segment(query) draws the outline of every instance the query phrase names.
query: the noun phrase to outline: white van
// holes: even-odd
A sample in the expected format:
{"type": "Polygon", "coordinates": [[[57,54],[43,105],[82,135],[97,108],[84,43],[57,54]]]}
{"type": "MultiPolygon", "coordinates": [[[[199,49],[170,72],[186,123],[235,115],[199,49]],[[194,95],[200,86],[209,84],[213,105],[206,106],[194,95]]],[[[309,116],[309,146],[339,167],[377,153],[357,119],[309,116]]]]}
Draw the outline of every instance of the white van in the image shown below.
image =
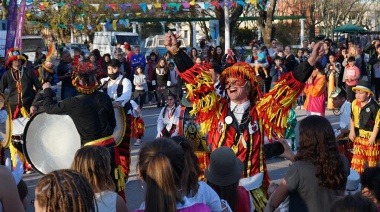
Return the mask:
{"type": "Polygon", "coordinates": [[[41,47],[42,51],[42,53],[46,55],[48,50],[48,49],[42,36],[22,36],[22,53],[26,54],[28,56],[28,60],[33,62],[35,58],[35,53],[37,48],[40,47],[41,47]]]}
{"type": "Polygon", "coordinates": [[[139,36],[137,33],[125,32],[95,32],[93,43],[93,49],[97,49],[99,50],[101,55],[103,55],[107,53],[111,54],[111,57],[113,57],[112,53],[117,44],[121,44],[121,48],[122,48],[124,52],[124,43],[126,42],[131,45],[131,47],[135,46],[139,46],[141,41],[139,36]]]}

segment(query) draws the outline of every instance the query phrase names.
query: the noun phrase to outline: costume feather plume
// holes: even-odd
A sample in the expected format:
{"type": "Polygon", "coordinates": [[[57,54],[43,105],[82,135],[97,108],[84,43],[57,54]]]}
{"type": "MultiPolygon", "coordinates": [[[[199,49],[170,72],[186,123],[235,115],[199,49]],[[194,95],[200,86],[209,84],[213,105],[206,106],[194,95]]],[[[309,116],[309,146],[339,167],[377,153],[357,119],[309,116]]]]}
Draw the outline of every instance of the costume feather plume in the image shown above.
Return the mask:
{"type": "Polygon", "coordinates": [[[53,43],[52,42],[49,46],[48,51],[46,56],[46,60],[49,61],[50,61],[50,57],[55,53],[55,47],[53,43]]]}

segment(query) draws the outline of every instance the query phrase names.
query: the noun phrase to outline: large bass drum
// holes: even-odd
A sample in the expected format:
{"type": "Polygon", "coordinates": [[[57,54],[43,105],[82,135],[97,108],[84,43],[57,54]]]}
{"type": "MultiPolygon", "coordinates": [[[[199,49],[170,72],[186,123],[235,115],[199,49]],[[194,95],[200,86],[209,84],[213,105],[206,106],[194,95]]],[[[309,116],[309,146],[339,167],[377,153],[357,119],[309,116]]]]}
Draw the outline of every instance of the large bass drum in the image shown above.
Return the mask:
{"type": "Polygon", "coordinates": [[[122,142],[126,129],[126,116],[123,108],[121,107],[117,108],[114,108],[116,122],[116,126],[113,133],[113,136],[115,140],[116,145],[118,145],[122,142]]]}
{"type": "Polygon", "coordinates": [[[12,117],[9,104],[7,102],[4,94],[0,93],[0,139],[2,147],[7,148],[9,147],[11,141],[12,131],[12,117]]]}
{"type": "Polygon", "coordinates": [[[24,140],[23,151],[27,160],[34,170],[42,174],[46,174],[52,171],[60,169],[66,169],[70,168],[76,152],[81,146],[81,141],[80,136],[73,121],[69,115],[55,115],[43,113],[39,113],[31,118],[27,124],[24,131],[24,140]]]}

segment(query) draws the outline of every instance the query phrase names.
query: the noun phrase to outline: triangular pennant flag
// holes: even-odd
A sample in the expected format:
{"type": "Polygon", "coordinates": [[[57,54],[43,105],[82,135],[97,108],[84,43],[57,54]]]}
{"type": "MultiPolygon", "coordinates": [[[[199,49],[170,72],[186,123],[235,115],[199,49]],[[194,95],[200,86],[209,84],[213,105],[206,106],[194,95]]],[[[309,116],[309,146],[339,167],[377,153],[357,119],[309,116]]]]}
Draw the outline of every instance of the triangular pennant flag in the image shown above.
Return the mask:
{"type": "Polygon", "coordinates": [[[235,2],[231,2],[231,6],[234,7],[238,4],[235,2]]]}
{"type": "Polygon", "coordinates": [[[197,4],[201,9],[205,9],[205,3],[203,2],[197,2],[197,4]]]}
{"type": "Polygon", "coordinates": [[[112,26],[114,30],[117,30],[117,21],[119,20],[113,20],[112,22],[112,26]]]}
{"type": "Polygon", "coordinates": [[[102,25],[98,24],[100,25],[96,25],[95,29],[96,27],[96,31],[102,31],[103,30],[102,25]]]}
{"type": "Polygon", "coordinates": [[[220,8],[220,6],[218,2],[214,1],[215,2],[210,2],[211,6],[212,5],[218,9],[220,8]]]}
{"type": "Polygon", "coordinates": [[[208,3],[204,3],[204,9],[209,9],[210,8],[210,4],[208,3]]]}
{"type": "Polygon", "coordinates": [[[63,24],[58,24],[58,27],[65,29],[68,28],[63,24]]]}
{"type": "Polygon", "coordinates": [[[65,4],[64,2],[58,2],[58,4],[57,2],[58,6],[62,7],[66,5],[65,4]]]}
{"type": "MultiPolygon", "coordinates": [[[[224,7],[224,2],[220,2],[219,5],[220,7],[224,7]]],[[[218,9],[219,9],[219,8],[218,7],[218,9]]]]}
{"type": "Polygon", "coordinates": [[[77,5],[81,4],[82,3],[78,0],[77,0],[72,4],[77,5]]]}
{"type": "MultiPolygon", "coordinates": [[[[244,1],[241,1],[239,0],[239,1],[236,1],[237,4],[241,5],[243,7],[245,6],[245,2],[244,1]]],[[[252,0],[252,1],[256,1],[256,0],[252,0]]],[[[256,4],[255,6],[257,6],[256,4]]],[[[250,0],[251,1],[251,0],[250,0]]]]}
{"type": "Polygon", "coordinates": [[[119,5],[122,10],[125,11],[127,7],[127,4],[121,4],[119,5]]]}
{"type": "Polygon", "coordinates": [[[149,10],[151,10],[153,6],[153,4],[147,4],[148,11],[149,10]]]}
{"type": "Polygon", "coordinates": [[[26,8],[28,11],[31,11],[33,7],[33,5],[27,5],[26,8]]]}
{"type": "Polygon", "coordinates": [[[226,4],[228,8],[231,8],[232,4],[230,1],[224,3],[226,4]]]}
{"type": "Polygon", "coordinates": [[[116,17],[120,15],[121,14],[113,14],[114,17],[116,17]]]}
{"type": "Polygon", "coordinates": [[[177,10],[179,10],[182,4],[179,3],[175,3],[175,6],[177,10]]]}
{"type": "Polygon", "coordinates": [[[114,10],[116,10],[116,4],[107,4],[109,7],[110,8],[114,10]]]}
{"type": "MultiPolygon", "coordinates": [[[[27,18],[30,18],[32,16],[30,15],[32,14],[28,13],[26,14],[25,14],[27,18]]],[[[1,6],[0,5],[0,7],[1,7],[1,6]]]]}
{"type": "Polygon", "coordinates": [[[178,11],[176,10],[172,10],[172,11],[175,15],[178,11]]]}
{"type": "Polygon", "coordinates": [[[168,3],[167,2],[168,8],[176,7],[176,3],[172,2],[168,3]]]}
{"type": "Polygon", "coordinates": [[[42,4],[43,4],[45,8],[49,6],[49,2],[42,2],[42,4]]]}
{"type": "Polygon", "coordinates": [[[140,3],[139,5],[143,11],[145,13],[146,13],[147,5],[146,3],[140,3]]]}
{"type": "Polygon", "coordinates": [[[182,6],[186,9],[189,9],[190,8],[190,4],[188,2],[184,2],[183,4],[182,2],[182,6]]]}
{"type": "Polygon", "coordinates": [[[52,7],[54,10],[58,10],[58,4],[53,4],[52,7]]]}
{"type": "Polygon", "coordinates": [[[132,6],[133,8],[139,10],[137,9],[141,9],[140,8],[139,4],[133,4],[132,6]]]}
{"type": "Polygon", "coordinates": [[[139,12],[134,14],[137,16],[139,16],[143,13],[139,12]]]}
{"type": "Polygon", "coordinates": [[[89,4],[94,7],[95,7],[95,9],[97,12],[99,8],[99,4],[89,4]]]}
{"type": "Polygon", "coordinates": [[[43,23],[45,27],[45,28],[49,28],[49,24],[45,22],[43,23]]]}
{"type": "Polygon", "coordinates": [[[45,8],[45,7],[42,3],[40,4],[39,5],[40,10],[44,10],[45,8]]]}
{"type": "Polygon", "coordinates": [[[154,3],[153,6],[154,4],[154,8],[159,9],[163,8],[162,7],[161,3],[154,3]]]}
{"type": "Polygon", "coordinates": [[[195,0],[191,0],[190,3],[191,6],[194,6],[195,4],[195,0]]]}
{"type": "Polygon", "coordinates": [[[131,7],[133,5],[131,3],[127,3],[126,5],[127,7],[131,7]]]}
{"type": "Polygon", "coordinates": [[[27,3],[33,3],[35,1],[33,0],[27,0],[27,3]]]}
{"type": "Polygon", "coordinates": [[[80,16],[83,17],[85,16],[85,13],[81,13],[80,16]]]}
{"type": "Polygon", "coordinates": [[[168,5],[166,4],[162,4],[162,9],[166,10],[168,5]]]}
{"type": "Polygon", "coordinates": [[[92,25],[88,24],[87,27],[87,29],[91,30],[92,32],[94,28],[92,25]]]}

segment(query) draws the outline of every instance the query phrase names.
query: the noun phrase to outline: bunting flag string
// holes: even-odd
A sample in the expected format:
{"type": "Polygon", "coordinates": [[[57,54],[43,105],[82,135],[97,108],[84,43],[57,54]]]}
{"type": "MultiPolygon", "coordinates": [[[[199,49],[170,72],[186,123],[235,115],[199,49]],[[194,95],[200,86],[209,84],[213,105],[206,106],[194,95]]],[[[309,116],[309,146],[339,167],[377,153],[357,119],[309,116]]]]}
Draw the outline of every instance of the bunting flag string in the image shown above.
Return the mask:
{"type": "MultiPolygon", "coordinates": [[[[215,1],[200,2],[193,0],[189,0],[184,2],[151,3],[141,2],[137,4],[128,3],[118,4],[105,4],[103,8],[114,10],[112,11],[124,12],[124,17],[128,17],[131,13],[128,9],[138,10],[132,12],[136,16],[140,16],[147,13],[149,10],[149,14],[154,14],[157,9],[166,14],[172,13],[177,14],[177,13],[189,11],[190,7],[195,7],[199,10],[220,9],[226,6],[229,8],[240,6],[244,7],[246,4],[250,4],[262,10],[264,10],[267,5],[267,0],[250,0],[246,1],[242,0],[226,0],[222,2],[215,1]]],[[[56,10],[65,6],[69,8],[74,6],[85,7],[87,4],[85,4],[80,0],[76,0],[71,4],[63,2],[59,2],[53,3],[49,1],[39,2],[36,9],[33,4],[36,0],[26,0],[27,3],[26,8],[27,13],[25,14],[28,19],[32,17],[31,14],[32,10],[37,11],[34,15],[41,18],[43,13],[39,12],[49,8],[56,10]]],[[[108,30],[115,30],[122,25],[129,27],[129,18],[120,18],[116,20],[109,21],[103,26],[108,30]]],[[[79,24],[72,24],[72,26],[78,30],[88,29],[91,30],[103,30],[101,25],[94,25],[88,24],[84,26],[79,24]]],[[[99,17],[106,16],[106,14],[91,13],[91,17],[99,17]]],[[[99,11],[99,4],[88,4],[95,8],[95,12],[99,11]]],[[[78,14],[72,14],[73,17],[78,16],[85,17],[86,13],[82,13],[78,14]]],[[[113,18],[117,18],[121,16],[120,13],[113,13],[113,18]]],[[[58,27],[65,29],[68,28],[61,22],[58,27]]],[[[46,26],[47,28],[49,27],[48,23],[40,23],[46,26]]],[[[31,20],[32,24],[38,24],[38,22],[31,20]]]]}

